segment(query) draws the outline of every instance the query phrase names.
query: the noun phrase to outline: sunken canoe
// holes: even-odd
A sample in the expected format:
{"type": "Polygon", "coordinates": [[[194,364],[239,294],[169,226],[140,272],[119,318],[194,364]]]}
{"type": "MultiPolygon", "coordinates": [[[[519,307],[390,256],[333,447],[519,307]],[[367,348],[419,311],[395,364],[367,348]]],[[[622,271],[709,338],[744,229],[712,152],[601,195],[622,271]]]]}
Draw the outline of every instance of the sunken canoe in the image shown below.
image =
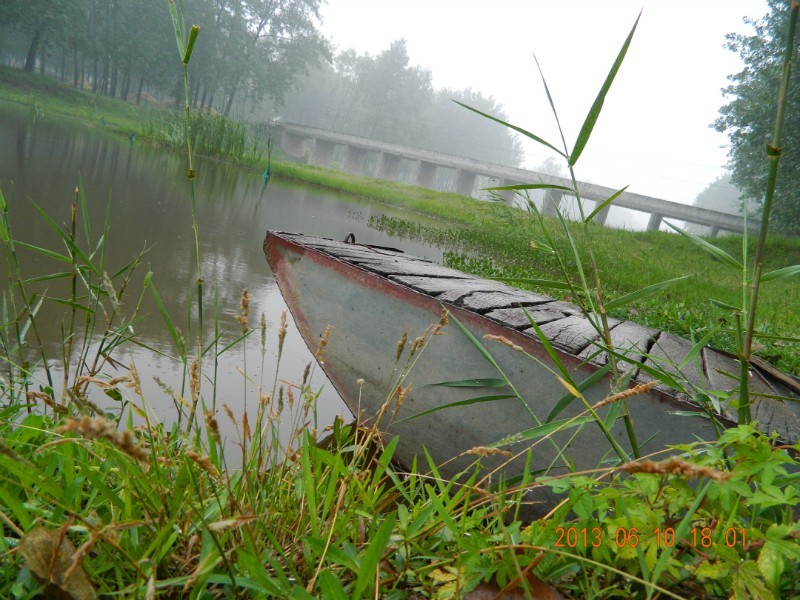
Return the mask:
{"type": "MultiPolygon", "coordinates": [[[[573,421],[546,439],[530,439],[504,447],[517,455],[512,461],[501,455],[483,456],[480,465],[512,478],[525,470],[556,475],[571,469],[591,469],[619,456],[598,424],[585,416],[585,405],[576,399],[566,405],[569,394],[554,373],[559,370],[529,320],[536,323],[575,382],[597,380],[582,393],[590,406],[610,397],[612,383],[607,355],[599,349],[597,332],[577,306],[495,281],[479,278],[391,249],[330,240],[298,234],[269,231],[264,244],[265,255],[302,336],[313,353],[329,324],[332,328],[321,366],[351,411],[365,421],[375,417],[398,386],[411,387],[396,415],[396,397],[378,425],[388,435],[401,436],[394,456],[402,463],[425,465],[424,447],[445,477],[454,477],[475,463],[476,455],[468,452],[535,428],[543,423],[573,421]],[[407,331],[411,340],[439,321],[444,307],[453,317],[417,356],[409,358],[409,348],[397,359],[398,343],[407,331]],[[490,361],[474,340],[490,353],[503,375],[490,361]],[[474,398],[499,397],[494,400],[469,403],[474,398]],[[428,412],[439,407],[460,402],[464,404],[428,412]]],[[[688,395],[660,384],[625,401],[642,455],[660,451],[672,445],[715,439],[723,428],[736,424],[736,409],[724,401],[725,391],[736,397],[738,360],[724,353],[705,347],[679,371],[693,344],[686,339],[629,322],[610,319],[611,339],[620,357],[617,368],[631,373],[630,388],[653,380],[647,367],[661,367],[686,389],[723,399],[717,412],[694,402],[688,395]]],[[[775,397],[798,397],[796,378],[753,369],[750,382],[752,416],[760,430],[793,445],[800,437],[800,404],[775,397]]],[[[597,409],[620,448],[633,454],[618,401],[597,409]]],[[[543,488],[533,495],[542,505],[527,514],[535,516],[553,504],[554,498],[543,488]]]]}

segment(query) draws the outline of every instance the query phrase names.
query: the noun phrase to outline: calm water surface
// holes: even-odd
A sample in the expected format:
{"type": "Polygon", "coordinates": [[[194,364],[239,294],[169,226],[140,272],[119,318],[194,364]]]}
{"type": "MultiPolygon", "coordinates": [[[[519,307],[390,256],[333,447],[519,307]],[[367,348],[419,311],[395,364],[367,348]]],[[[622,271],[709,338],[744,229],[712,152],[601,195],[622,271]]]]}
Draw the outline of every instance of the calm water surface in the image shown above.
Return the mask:
{"type": "MultiPolygon", "coordinates": [[[[133,311],[140,295],[145,272],[153,271],[153,280],[172,317],[192,345],[198,334],[187,327],[189,296],[196,288],[194,243],[185,156],[91,127],[62,120],[48,114],[35,116],[28,110],[0,104],[0,185],[8,203],[14,238],[61,252],[65,251],[32,204],[39,204],[58,224],[68,224],[75,188],[80,182],[90,207],[93,237],[101,230],[107,207],[110,211],[106,272],[113,273],[146,247],[143,264],[123,299],[123,311],[133,311]]],[[[393,246],[441,262],[441,250],[420,243],[397,239],[367,227],[369,217],[383,213],[411,218],[409,214],[375,203],[365,202],[273,180],[264,190],[260,174],[199,157],[196,163],[196,191],[206,310],[210,315],[216,287],[224,346],[242,331],[236,320],[244,287],[250,291],[250,326],[257,328],[262,312],[267,318],[267,351],[262,371],[261,337],[258,331],[248,339],[245,350],[238,346],[221,355],[218,367],[217,407],[224,401],[239,415],[245,408],[253,416],[260,382],[269,392],[276,371],[278,322],[285,305],[264,256],[261,245],[268,229],[296,231],[342,240],[351,231],[359,242],[393,246]],[[246,381],[241,369],[245,363],[250,381],[246,381]]],[[[142,378],[145,397],[156,416],[166,422],[176,417],[171,397],[155,381],[156,377],[176,390],[181,388],[181,368],[166,327],[149,292],[143,295],[143,320],[135,325],[139,341],[157,351],[153,352],[129,343],[116,358],[124,363],[134,362],[142,378]]],[[[284,383],[300,382],[305,367],[313,358],[290,319],[290,325],[278,376],[284,383]]],[[[316,368],[312,387],[322,390],[318,407],[323,426],[337,414],[350,415],[320,369],[316,368]]],[[[41,310],[40,321],[51,357],[60,344],[62,323],[67,322],[63,306],[51,303],[41,310]]],[[[31,251],[21,251],[21,264],[29,276],[65,270],[65,264],[45,261],[31,251]]],[[[69,295],[65,285],[52,281],[46,290],[50,296],[69,295]]],[[[207,319],[204,340],[212,340],[214,335],[212,319],[207,319]]],[[[230,424],[225,430],[231,440],[238,437],[230,424]]],[[[206,360],[203,370],[210,374],[214,365],[206,360]]],[[[204,382],[207,402],[211,387],[204,382]]]]}

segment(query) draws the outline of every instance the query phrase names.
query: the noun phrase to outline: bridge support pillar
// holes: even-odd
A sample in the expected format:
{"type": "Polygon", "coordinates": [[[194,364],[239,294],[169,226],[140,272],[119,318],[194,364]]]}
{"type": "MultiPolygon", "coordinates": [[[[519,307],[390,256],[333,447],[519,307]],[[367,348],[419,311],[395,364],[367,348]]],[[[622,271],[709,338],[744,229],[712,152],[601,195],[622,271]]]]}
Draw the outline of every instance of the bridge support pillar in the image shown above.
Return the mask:
{"type": "MultiPolygon", "coordinates": [[[[505,191],[498,191],[492,192],[502,198],[505,203],[509,205],[514,205],[515,201],[515,192],[512,190],[505,191]]],[[[516,185],[518,185],[522,182],[506,179],[502,179],[497,183],[498,187],[516,185]]]]}
{"type": "Polygon", "coordinates": [[[476,173],[461,168],[457,170],[455,177],[455,191],[456,193],[471,197],[474,189],[477,176],[476,173]]]}
{"type": "Polygon", "coordinates": [[[363,175],[368,152],[364,149],[353,146],[347,146],[344,161],[344,170],[352,174],[359,175],[363,175]]]}
{"type": "Polygon", "coordinates": [[[604,225],[606,221],[611,208],[611,204],[607,204],[599,213],[597,213],[593,219],[593,222],[599,225],[604,225]]]}
{"type": "Polygon", "coordinates": [[[378,170],[378,177],[385,180],[396,181],[398,177],[401,158],[399,155],[382,152],[380,155],[378,170]]]}
{"type": "Polygon", "coordinates": [[[316,138],[312,157],[312,161],[316,166],[326,167],[330,166],[336,144],[330,141],[316,138]]]}
{"type": "Polygon", "coordinates": [[[437,164],[421,160],[420,160],[417,172],[417,185],[424,188],[435,189],[435,184],[437,169],[437,164]]]}
{"type": "Polygon", "coordinates": [[[542,214],[549,216],[553,216],[557,215],[559,206],[563,198],[563,192],[559,190],[547,189],[545,193],[542,209],[542,214]]]}
{"type": "Polygon", "coordinates": [[[719,235],[720,230],[720,226],[712,226],[710,232],[710,237],[715,238],[719,235]]]}
{"type": "Polygon", "coordinates": [[[307,142],[309,138],[306,136],[294,134],[284,130],[281,136],[280,144],[283,151],[290,156],[300,160],[307,163],[308,159],[307,142]]]}
{"type": "Polygon", "coordinates": [[[656,213],[652,213],[648,222],[647,231],[655,231],[659,230],[663,217],[663,215],[656,213]]]}

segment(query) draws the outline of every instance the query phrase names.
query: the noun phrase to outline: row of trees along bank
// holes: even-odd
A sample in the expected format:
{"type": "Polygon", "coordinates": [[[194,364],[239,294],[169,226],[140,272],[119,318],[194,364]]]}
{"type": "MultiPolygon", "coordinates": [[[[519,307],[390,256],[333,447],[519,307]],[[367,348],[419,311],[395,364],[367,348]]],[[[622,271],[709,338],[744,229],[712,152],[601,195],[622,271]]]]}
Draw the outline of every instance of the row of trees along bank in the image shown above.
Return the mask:
{"type": "MultiPolygon", "coordinates": [[[[360,55],[351,49],[336,54],[319,30],[321,0],[194,0],[183,3],[186,23],[202,27],[192,58],[190,100],[194,108],[261,121],[281,116],[284,120],[518,167],[523,156],[519,141],[508,131],[457,106],[450,99],[457,99],[505,119],[501,105],[473,90],[434,90],[430,71],[410,64],[405,41],[400,39],[376,56],[360,55]]],[[[175,39],[166,0],[3,0],[0,4],[0,59],[4,63],[54,77],[88,91],[137,103],[147,99],[176,104],[183,100],[181,72],[177,64],[175,39]]]]}

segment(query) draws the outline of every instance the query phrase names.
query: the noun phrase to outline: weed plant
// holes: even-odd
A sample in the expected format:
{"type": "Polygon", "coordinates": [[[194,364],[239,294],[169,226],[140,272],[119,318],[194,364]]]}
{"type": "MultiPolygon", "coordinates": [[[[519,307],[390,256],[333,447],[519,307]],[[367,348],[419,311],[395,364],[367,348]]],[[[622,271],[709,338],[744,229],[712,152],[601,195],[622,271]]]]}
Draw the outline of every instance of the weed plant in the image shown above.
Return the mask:
{"type": "MultiPolygon", "coordinates": [[[[575,597],[610,598],[781,598],[799,595],[800,527],[797,522],[799,447],[781,448],[746,424],[723,433],[719,440],[680,447],[682,457],[647,456],[591,472],[522,483],[526,486],[549,486],[564,498],[545,518],[525,525],[504,509],[524,500],[524,487],[487,492],[477,486],[477,474],[456,482],[439,478],[435,464],[414,464],[407,471],[391,462],[398,439],[384,445],[379,424],[402,400],[402,375],[423,355],[436,327],[429,328],[385,400],[374,428],[365,429],[335,421],[325,444],[317,444],[315,393],[308,384],[313,366],[292,386],[242,364],[243,376],[259,383],[256,409],[233,414],[211,368],[201,368],[237,344],[274,344],[280,360],[286,328],[282,321],[275,342],[268,341],[264,320],[252,327],[248,294],[243,291],[238,318],[242,330],[229,335],[219,330],[216,303],[206,317],[215,320],[215,339],[189,343],[175,327],[155,288],[156,274],[147,273],[142,290],[130,291],[131,274],[142,264],[139,256],[119,268],[106,264],[107,229],[90,231],[86,200],[78,193],[66,228],[40,214],[64,249],[56,252],[15,240],[5,198],[0,193],[0,235],[8,280],[3,296],[0,330],[0,515],[0,597],[145,597],[401,598],[406,597],[462,598],[477,590],[492,597],[514,590],[532,598],[559,589],[575,597]],[[185,384],[181,390],[169,390],[178,412],[172,423],[156,422],[134,365],[122,362],[120,349],[138,341],[131,334],[142,295],[153,293],[171,336],[185,384]],[[43,353],[37,315],[53,308],[64,311],[61,353],[56,360],[43,353]],[[232,420],[243,458],[241,470],[228,469],[220,418],[232,420]],[[27,278],[21,253],[38,252],[56,265],[49,275],[27,278]],[[56,280],[67,284],[65,297],[47,296],[40,290],[56,280]],[[120,297],[136,297],[131,314],[123,314],[120,297]],[[107,396],[119,404],[111,411],[95,400],[107,396]],[[279,440],[281,422],[293,432],[287,443],[279,440]]],[[[578,243],[579,236],[595,237],[589,214],[575,232],[562,218],[556,222],[561,242],[538,214],[535,221],[557,272],[570,273],[561,287],[590,314],[604,335],[605,287],[594,286],[592,273],[602,270],[599,253],[578,243]]],[[[172,12],[184,73],[191,47],[177,12],[172,12]]],[[[565,154],[572,168],[599,112],[593,110],[575,148],[565,154]]],[[[195,303],[206,293],[199,268],[195,303]]],[[[650,284],[634,300],[642,302],[654,287],[650,284]]]]}

